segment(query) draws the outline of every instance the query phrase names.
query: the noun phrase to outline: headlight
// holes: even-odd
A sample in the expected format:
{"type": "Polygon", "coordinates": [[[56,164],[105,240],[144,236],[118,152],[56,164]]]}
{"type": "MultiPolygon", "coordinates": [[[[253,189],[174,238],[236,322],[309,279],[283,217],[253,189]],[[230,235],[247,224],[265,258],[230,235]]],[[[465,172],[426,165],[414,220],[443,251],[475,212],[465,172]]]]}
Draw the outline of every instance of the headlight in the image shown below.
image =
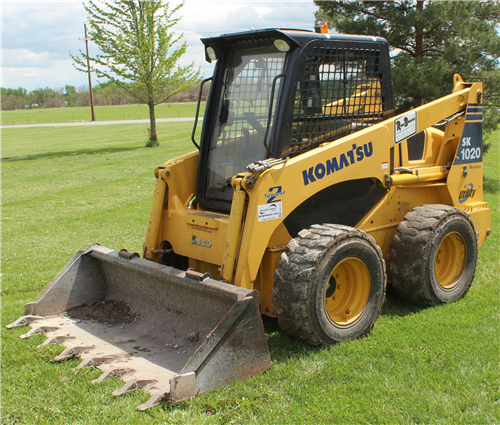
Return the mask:
{"type": "Polygon", "coordinates": [[[209,46],[206,48],[206,52],[211,61],[214,61],[218,59],[215,51],[213,47],[209,46]]]}
{"type": "Polygon", "coordinates": [[[274,42],[275,47],[280,51],[283,52],[288,52],[290,49],[290,45],[285,41],[281,39],[276,39],[274,42]]]}

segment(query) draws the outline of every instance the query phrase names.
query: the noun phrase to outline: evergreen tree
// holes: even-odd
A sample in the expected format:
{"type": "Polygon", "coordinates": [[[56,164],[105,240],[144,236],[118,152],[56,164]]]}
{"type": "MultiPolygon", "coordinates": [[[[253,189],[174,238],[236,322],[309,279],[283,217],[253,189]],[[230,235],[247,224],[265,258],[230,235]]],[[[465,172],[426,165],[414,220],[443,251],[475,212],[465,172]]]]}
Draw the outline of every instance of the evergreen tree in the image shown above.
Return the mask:
{"type": "MultiPolygon", "coordinates": [[[[89,15],[88,20],[90,25],[89,37],[102,51],[94,57],[89,57],[93,69],[99,78],[107,78],[135,98],[149,106],[150,122],[150,145],[157,145],[157,136],[154,106],[163,102],[175,94],[198,82],[200,72],[194,69],[193,64],[185,67],[178,66],[178,61],[186,51],[186,43],[179,45],[182,36],[176,37],[169,31],[180,19],[173,16],[183,4],[170,10],[169,5],[161,0],[153,0],[135,1],[131,0],[91,1],[83,5],[89,15]]],[[[72,55],[75,67],[82,72],[87,72],[87,55],[81,51],[79,56],[72,55]]]]}
{"type": "Polygon", "coordinates": [[[329,20],[330,26],[342,33],[371,35],[378,34],[387,39],[393,51],[393,76],[396,110],[401,112],[428,102],[451,92],[454,73],[460,73],[466,82],[480,80],[484,82],[485,122],[485,130],[496,130],[500,121],[500,72],[499,68],[500,48],[500,4],[495,1],[447,1],[421,0],[417,1],[401,0],[399,1],[314,1],[320,7],[318,15],[329,20]]]}

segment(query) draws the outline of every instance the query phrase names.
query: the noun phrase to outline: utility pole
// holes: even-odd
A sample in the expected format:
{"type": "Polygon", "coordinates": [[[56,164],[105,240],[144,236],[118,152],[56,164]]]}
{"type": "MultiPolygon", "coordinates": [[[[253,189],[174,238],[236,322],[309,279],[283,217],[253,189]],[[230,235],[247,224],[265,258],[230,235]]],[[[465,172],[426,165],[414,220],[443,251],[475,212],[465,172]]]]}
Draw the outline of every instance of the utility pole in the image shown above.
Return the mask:
{"type": "Polygon", "coordinates": [[[89,41],[87,33],[87,27],[84,23],[85,38],[84,38],[86,45],[87,64],[88,72],[89,85],[90,97],[91,109],[92,121],[95,121],[94,103],[93,96],[90,65],[89,56],[89,46],[88,41],[89,41]]]}

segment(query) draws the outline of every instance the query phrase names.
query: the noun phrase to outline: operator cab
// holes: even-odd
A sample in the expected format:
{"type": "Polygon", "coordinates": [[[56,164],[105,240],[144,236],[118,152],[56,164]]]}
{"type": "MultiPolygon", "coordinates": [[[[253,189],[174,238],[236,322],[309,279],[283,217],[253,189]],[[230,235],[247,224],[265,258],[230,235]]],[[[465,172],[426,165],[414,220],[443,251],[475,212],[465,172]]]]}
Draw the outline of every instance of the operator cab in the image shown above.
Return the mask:
{"type": "Polygon", "coordinates": [[[230,212],[232,197],[231,178],[253,162],[270,158],[292,157],[381,121],[393,115],[392,85],[387,41],[377,37],[323,34],[300,30],[266,29],[203,39],[208,61],[217,61],[207,102],[201,137],[196,200],[202,207],[223,212],[230,212]]]}

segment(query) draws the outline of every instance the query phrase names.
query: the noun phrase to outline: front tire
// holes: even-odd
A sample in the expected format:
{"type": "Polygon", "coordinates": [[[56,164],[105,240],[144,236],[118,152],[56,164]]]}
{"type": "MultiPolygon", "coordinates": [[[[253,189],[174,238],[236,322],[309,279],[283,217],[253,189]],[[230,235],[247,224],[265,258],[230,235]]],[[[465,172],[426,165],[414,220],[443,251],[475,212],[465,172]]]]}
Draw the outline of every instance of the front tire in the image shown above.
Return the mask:
{"type": "Polygon", "coordinates": [[[286,252],[282,254],[274,279],[273,296],[275,311],[280,326],[285,332],[311,345],[328,345],[360,337],[369,333],[379,315],[385,297],[386,281],[385,265],[381,251],[374,239],[361,230],[341,225],[314,225],[309,229],[303,230],[289,244],[286,252]]]}
{"type": "Polygon", "coordinates": [[[472,221],[464,212],[454,207],[443,205],[425,205],[411,210],[399,225],[391,247],[390,267],[392,284],[396,291],[406,300],[417,305],[432,306],[453,302],[463,297],[468,291],[474,278],[478,254],[477,237],[472,221]]]}

